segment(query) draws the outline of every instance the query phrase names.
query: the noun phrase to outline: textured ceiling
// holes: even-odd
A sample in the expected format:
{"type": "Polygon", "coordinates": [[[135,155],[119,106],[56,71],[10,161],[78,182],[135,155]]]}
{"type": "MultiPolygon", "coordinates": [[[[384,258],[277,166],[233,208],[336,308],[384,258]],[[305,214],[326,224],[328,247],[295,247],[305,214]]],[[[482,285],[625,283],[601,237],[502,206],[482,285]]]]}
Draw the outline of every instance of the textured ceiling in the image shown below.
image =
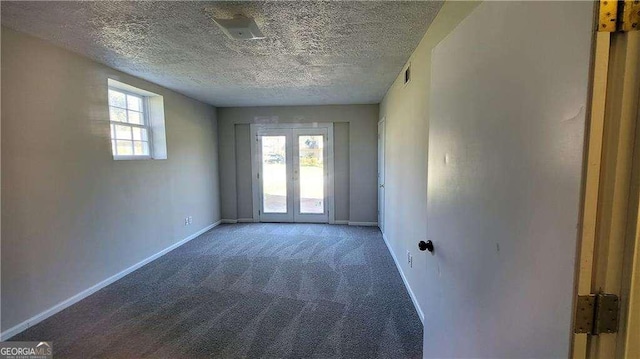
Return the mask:
{"type": "Polygon", "coordinates": [[[94,59],[111,67],[156,83],[216,106],[243,106],[378,103],[381,99],[422,37],[441,6],[441,2],[391,2],[369,1],[323,2],[310,1],[298,2],[129,2],[111,1],[89,2],[4,2],[0,4],[2,25],[46,40],[94,59]],[[231,40],[213,23],[212,18],[230,18],[237,14],[253,17],[266,37],[262,40],[231,40]]]}

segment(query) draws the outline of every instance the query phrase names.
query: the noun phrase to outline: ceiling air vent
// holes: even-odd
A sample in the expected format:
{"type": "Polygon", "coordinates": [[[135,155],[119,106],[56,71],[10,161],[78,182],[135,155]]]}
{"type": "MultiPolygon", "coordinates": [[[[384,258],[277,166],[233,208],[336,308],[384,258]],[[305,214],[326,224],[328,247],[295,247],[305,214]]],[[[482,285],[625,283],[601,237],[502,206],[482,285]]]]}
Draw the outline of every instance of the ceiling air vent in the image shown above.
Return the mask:
{"type": "Polygon", "coordinates": [[[237,15],[232,19],[221,19],[215,18],[213,19],[216,23],[229,38],[239,40],[248,40],[263,39],[264,37],[254,20],[254,19],[246,17],[242,15],[237,15]]]}

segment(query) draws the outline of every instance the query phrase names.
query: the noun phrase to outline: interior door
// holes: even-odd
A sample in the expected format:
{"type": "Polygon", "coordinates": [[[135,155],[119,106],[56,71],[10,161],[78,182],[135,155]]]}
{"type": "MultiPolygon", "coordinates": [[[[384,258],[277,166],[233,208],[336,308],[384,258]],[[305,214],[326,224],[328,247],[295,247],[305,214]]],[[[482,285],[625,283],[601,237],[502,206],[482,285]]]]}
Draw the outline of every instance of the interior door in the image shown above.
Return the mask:
{"type": "Polygon", "coordinates": [[[385,191],[385,121],[383,120],[378,123],[378,225],[381,231],[384,233],[384,229],[385,191]]]}
{"type": "Polygon", "coordinates": [[[436,248],[426,261],[424,298],[424,353],[424,357],[543,358],[569,357],[574,283],[583,164],[584,139],[589,85],[594,2],[483,2],[433,49],[432,55],[429,136],[427,235],[436,248]]]}
{"type": "Polygon", "coordinates": [[[293,154],[292,134],[290,129],[263,129],[258,134],[258,156],[260,169],[258,173],[259,179],[260,209],[259,214],[261,222],[292,222],[294,218],[293,202],[294,192],[292,175],[293,171],[293,154]]]}
{"type": "Polygon", "coordinates": [[[260,167],[257,174],[259,186],[259,221],[264,222],[290,222],[327,223],[329,219],[328,192],[328,128],[277,128],[275,129],[262,129],[257,132],[257,154],[260,167]]]}

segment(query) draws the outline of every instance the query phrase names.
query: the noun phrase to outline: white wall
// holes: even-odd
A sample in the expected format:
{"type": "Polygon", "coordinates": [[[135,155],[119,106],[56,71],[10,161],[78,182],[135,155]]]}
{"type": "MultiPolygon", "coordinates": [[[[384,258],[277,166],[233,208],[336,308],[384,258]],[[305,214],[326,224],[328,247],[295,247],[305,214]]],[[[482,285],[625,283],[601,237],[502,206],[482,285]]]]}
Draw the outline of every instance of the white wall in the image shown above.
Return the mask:
{"type": "Polygon", "coordinates": [[[216,117],[215,108],[145,81],[127,75],[32,37],[2,27],[2,194],[2,331],[6,330],[177,242],[220,219],[216,117]],[[107,96],[107,78],[112,78],[164,96],[168,160],[113,161],[111,151],[107,96]],[[193,225],[184,227],[184,216],[193,215],[193,225]]]}
{"type": "Polygon", "coordinates": [[[349,201],[350,195],[350,180],[349,139],[350,135],[348,122],[336,122],[334,126],[334,191],[336,195],[334,199],[335,211],[335,220],[349,220],[350,216],[350,205],[349,201]]]}
{"type": "Polygon", "coordinates": [[[428,151],[428,134],[431,69],[431,50],[463,19],[477,6],[478,2],[461,2],[453,1],[445,3],[420,43],[408,61],[411,65],[411,81],[405,86],[404,81],[404,71],[398,76],[385,96],[380,106],[380,117],[386,117],[385,192],[385,235],[392,253],[399,261],[402,270],[418,302],[423,306],[428,305],[427,292],[428,283],[423,282],[424,273],[410,268],[405,258],[407,250],[413,251],[414,268],[425,268],[427,257],[418,253],[417,242],[426,239],[426,223],[428,151]]]}
{"type": "MultiPolygon", "coordinates": [[[[234,126],[235,136],[236,171],[235,182],[236,180],[236,187],[241,189],[252,188],[252,175],[250,141],[250,124],[238,124],[234,126]]],[[[251,191],[239,190],[236,194],[236,198],[238,205],[238,214],[237,218],[231,218],[223,217],[226,219],[243,219],[245,220],[252,219],[253,213],[252,203],[253,199],[251,191]]]]}
{"type": "Polygon", "coordinates": [[[232,220],[252,218],[252,201],[250,147],[250,135],[248,129],[250,124],[266,120],[282,123],[334,122],[335,191],[336,220],[359,222],[377,222],[377,135],[378,105],[337,105],[331,106],[252,107],[236,108],[218,108],[220,153],[221,209],[223,218],[232,220]],[[249,181],[243,178],[248,174],[249,181]]]}

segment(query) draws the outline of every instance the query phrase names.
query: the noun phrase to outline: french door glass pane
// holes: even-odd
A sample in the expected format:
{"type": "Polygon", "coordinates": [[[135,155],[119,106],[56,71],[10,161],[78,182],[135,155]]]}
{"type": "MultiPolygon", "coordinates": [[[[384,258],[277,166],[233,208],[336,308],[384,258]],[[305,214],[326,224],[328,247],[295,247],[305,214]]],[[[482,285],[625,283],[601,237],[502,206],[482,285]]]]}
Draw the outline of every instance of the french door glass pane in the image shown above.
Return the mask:
{"type": "Polygon", "coordinates": [[[286,136],[262,136],[262,172],[263,194],[263,213],[287,213],[287,184],[286,161],[286,136]]]}
{"type": "Polygon", "coordinates": [[[324,188],[323,135],[313,135],[311,136],[298,136],[299,145],[300,203],[300,213],[313,214],[324,214],[324,188]]]}

